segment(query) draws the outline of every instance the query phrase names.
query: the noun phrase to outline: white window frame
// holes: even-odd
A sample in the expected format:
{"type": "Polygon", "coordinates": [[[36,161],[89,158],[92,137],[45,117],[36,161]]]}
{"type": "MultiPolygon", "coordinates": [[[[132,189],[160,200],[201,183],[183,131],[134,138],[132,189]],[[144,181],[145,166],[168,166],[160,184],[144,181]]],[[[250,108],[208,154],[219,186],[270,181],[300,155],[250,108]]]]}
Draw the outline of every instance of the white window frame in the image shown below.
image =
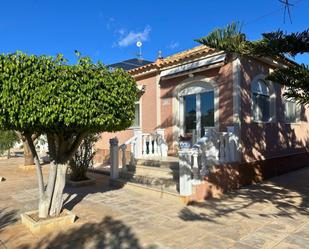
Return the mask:
{"type": "Polygon", "coordinates": [[[251,85],[251,120],[255,123],[274,123],[276,120],[276,97],[274,84],[271,82],[266,82],[265,80],[265,76],[263,75],[258,75],[252,80],[251,85]],[[258,84],[259,81],[263,81],[268,89],[268,95],[261,93],[259,93],[260,95],[269,96],[269,120],[265,121],[263,120],[255,119],[254,110],[255,112],[253,97],[254,91],[254,85],[258,84]]]}
{"type": "Polygon", "coordinates": [[[197,138],[201,138],[203,134],[201,134],[201,117],[200,113],[201,109],[201,101],[200,94],[206,92],[214,92],[214,126],[212,127],[207,127],[210,128],[214,128],[218,127],[218,112],[217,114],[218,106],[218,92],[216,88],[212,85],[210,84],[206,84],[203,82],[196,82],[198,83],[193,83],[186,86],[182,88],[182,89],[178,94],[179,101],[180,107],[179,105],[180,116],[179,120],[181,125],[180,128],[180,135],[184,135],[185,131],[184,122],[184,101],[183,97],[188,95],[195,94],[196,96],[196,112],[197,110],[196,118],[197,124],[196,128],[197,134],[197,138]]]}
{"type": "MultiPolygon", "coordinates": [[[[130,128],[134,129],[132,128],[140,128],[141,126],[141,117],[142,119],[141,114],[141,101],[136,101],[135,104],[136,106],[138,103],[139,107],[139,124],[136,126],[134,123],[130,128]]],[[[134,121],[135,123],[135,118],[134,121]]]]}
{"type": "Polygon", "coordinates": [[[297,103],[291,99],[287,99],[287,98],[283,96],[284,113],[284,122],[287,124],[297,124],[301,122],[301,105],[297,103]],[[287,105],[288,103],[292,103],[295,104],[295,117],[296,119],[294,121],[288,120],[287,115],[287,105]]]}

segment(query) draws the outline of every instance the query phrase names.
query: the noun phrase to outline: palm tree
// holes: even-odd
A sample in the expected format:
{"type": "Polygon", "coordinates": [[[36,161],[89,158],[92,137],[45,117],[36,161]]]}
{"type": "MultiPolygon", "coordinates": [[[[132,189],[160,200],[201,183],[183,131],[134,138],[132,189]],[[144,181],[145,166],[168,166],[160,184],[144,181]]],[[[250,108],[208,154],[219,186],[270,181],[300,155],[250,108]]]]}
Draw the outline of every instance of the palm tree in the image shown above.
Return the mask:
{"type": "Polygon", "coordinates": [[[298,102],[305,104],[309,104],[309,67],[304,64],[298,64],[286,58],[294,59],[297,54],[309,53],[309,29],[299,32],[287,34],[280,30],[274,32],[262,34],[262,39],[255,41],[251,41],[247,40],[246,35],[241,32],[241,24],[233,22],[224,28],[217,28],[206,36],[196,40],[198,42],[212,48],[225,51],[228,53],[234,53],[241,56],[262,57],[266,56],[276,59],[284,59],[287,63],[287,67],[279,68],[275,69],[266,79],[283,84],[287,87],[287,91],[285,94],[287,97],[292,98],[298,102]]]}

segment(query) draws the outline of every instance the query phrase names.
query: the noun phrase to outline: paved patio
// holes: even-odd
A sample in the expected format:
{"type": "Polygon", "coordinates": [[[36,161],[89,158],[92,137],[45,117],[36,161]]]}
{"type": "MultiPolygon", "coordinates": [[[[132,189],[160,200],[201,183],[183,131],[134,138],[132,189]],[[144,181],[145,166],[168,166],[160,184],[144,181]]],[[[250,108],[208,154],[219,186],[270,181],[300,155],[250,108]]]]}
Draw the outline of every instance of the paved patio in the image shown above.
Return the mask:
{"type": "MultiPolygon", "coordinates": [[[[27,210],[32,210],[36,208],[36,200],[37,188],[35,170],[25,171],[17,167],[22,163],[22,159],[12,159],[8,160],[0,160],[0,175],[5,177],[6,181],[0,183],[0,248],[21,248],[25,249],[36,248],[114,248],[145,248],[149,249],[174,248],[270,248],[309,248],[309,167],[274,179],[263,184],[244,188],[228,195],[220,200],[213,200],[194,206],[185,206],[170,200],[156,198],[146,193],[142,194],[125,188],[119,189],[112,189],[107,186],[107,177],[100,175],[93,175],[97,180],[97,185],[92,187],[74,188],[66,188],[66,208],[71,209],[79,218],[73,225],[56,232],[48,234],[33,235],[20,223],[19,214],[27,210]]],[[[43,172],[47,174],[47,165],[43,172]]]]}

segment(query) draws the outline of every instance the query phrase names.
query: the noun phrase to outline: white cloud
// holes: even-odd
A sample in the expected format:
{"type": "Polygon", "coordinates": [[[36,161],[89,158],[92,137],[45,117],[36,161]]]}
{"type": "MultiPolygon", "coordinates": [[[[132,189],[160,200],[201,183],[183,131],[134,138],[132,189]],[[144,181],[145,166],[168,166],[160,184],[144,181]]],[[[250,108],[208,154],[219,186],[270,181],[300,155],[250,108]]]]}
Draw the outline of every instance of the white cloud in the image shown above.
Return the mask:
{"type": "Polygon", "coordinates": [[[124,36],[126,31],[124,28],[120,28],[122,29],[116,30],[116,33],[121,34],[119,35],[124,36]]]}
{"type": "Polygon", "coordinates": [[[125,30],[121,29],[117,32],[119,32],[121,36],[117,43],[119,47],[126,47],[135,43],[138,41],[145,41],[149,40],[150,30],[151,32],[151,28],[150,26],[146,26],[144,30],[140,32],[131,31],[127,33],[125,30]]]}
{"type": "Polygon", "coordinates": [[[172,41],[167,47],[169,49],[173,50],[179,47],[180,43],[179,45],[179,42],[172,41]]]}
{"type": "Polygon", "coordinates": [[[106,24],[106,28],[109,30],[112,29],[113,25],[114,25],[115,19],[114,17],[110,17],[107,22],[106,24]]]}

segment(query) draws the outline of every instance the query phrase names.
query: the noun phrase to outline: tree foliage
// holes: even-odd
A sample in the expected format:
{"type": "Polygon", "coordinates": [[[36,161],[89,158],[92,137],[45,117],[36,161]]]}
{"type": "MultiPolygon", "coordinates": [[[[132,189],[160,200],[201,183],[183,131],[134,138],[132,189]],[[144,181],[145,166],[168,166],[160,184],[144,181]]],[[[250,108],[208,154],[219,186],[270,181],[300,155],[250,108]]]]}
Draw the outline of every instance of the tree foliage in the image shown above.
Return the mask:
{"type": "Polygon", "coordinates": [[[137,91],[136,84],[132,77],[121,69],[110,71],[101,63],[93,64],[89,58],[80,58],[76,65],[67,65],[61,55],[56,58],[41,56],[30,56],[20,53],[0,56],[0,107],[0,125],[23,132],[40,133],[58,132],[103,131],[118,131],[130,126],[134,117],[134,107],[133,103],[137,97],[137,91]]]}
{"type": "Polygon", "coordinates": [[[87,57],[78,57],[77,63],[70,66],[61,54],[55,57],[28,55],[17,51],[17,53],[0,55],[0,128],[17,130],[27,140],[37,166],[39,190],[39,215],[42,219],[48,215],[54,216],[60,213],[62,206],[62,194],[65,182],[66,170],[69,162],[85,136],[89,133],[108,131],[117,131],[125,129],[131,125],[134,119],[135,103],[139,93],[135,80],[127,73],[120,69],[111,71],[101,63],[94,63],[87,57]],[[47,186],[45,190],[41,168],[32,138],[32,134],[46,134],[48,142],[50,159],[51,159],[50,170],[47,186]]]}
{"type": "Polygon", "coordinates": [[[195,40],[201,43],[212,48],[225,51],[229,53],[235,53],[243,56],[262,57],[270,57],[276,59],[283,59],[288,66],[283,68],[276,68],[266,79],[286,85],[288,90],[286,93],[287,96],[293,98],[299,102],[304,103],[309,103],[308,93],[309,77],[309,67],[303,64],[299,65],[288,60],[285,60],[286,56],[291,57],[292,58],[298,54],[309,53],[309,29],[299,32],[287,34],[280,30],[273,32],[262,34],[262,39],[255,41],[248,41],[245,34],[241,32],[241,26],[237,23],[233,23],[224,28],[215,30],[208,35],[202,38],[195,40]]]}
{"type": "Polygon", "coordinates": [[[2,154],[6,151],[13,147],[15,143],[19,141],[19,140],[15,132],[10,130],[0,130],[0,154],[2,154]]]}

